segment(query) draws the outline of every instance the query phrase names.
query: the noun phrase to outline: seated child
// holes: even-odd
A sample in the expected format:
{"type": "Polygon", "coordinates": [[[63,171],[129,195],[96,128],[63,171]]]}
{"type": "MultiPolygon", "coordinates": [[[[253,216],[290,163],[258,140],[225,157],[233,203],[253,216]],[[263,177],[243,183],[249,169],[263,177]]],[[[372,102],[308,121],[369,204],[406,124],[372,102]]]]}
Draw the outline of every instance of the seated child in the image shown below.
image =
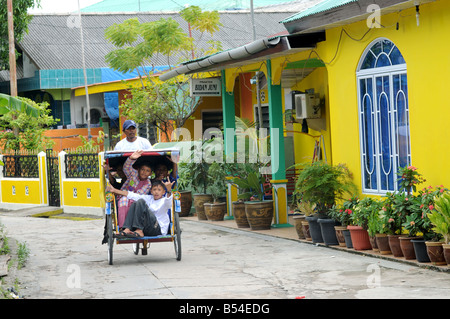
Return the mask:
{"type": "Polygon", "coordinates": [[[167,212],[172,206],[173,197],[171,193],[173,182],[168,182],[154,181],[151,186],[151,195],[141,195],[123,190],[118,190],[109,185],[108,187],[108,191],[120,195],[125,196],[129,199],[135,201],[130,208],[123,224],[123,228],[120,234],[123,236],[129,237],[157,236],[163,234],[167,234],[170,223],[170,219],[167,212]]]}
{"type": "MultiPolygon", "coordinates": [[[[152,169],[150,164],[144,162],[139,165],[139,167],[134,167],[137,165],[134,165],[137,159],[141,156],[143,152],[142,150],[138,150],[133,153],[125,162],[123,166],[123,171],[127,178],[124,184],[122,185],[121,190],[124,190],[138,194],[149,194],[151,184],[149,178],[152,173],[152,169]]],[[[130,200],[125,196],[121,196],[118,200],[118,224],[121,228],[125,219],[130,206],[132,204],[132,200],[130,200]]]]}
{"type": "Polygon", "coordinates": [[[159,163],[161,164],[156,165],[155,172],[155,179],[163,181],[168,181],[166,180],[172,181],[176,181],[177,179],[177,168],[176,163],[173,163],[173,167],[172,172],[169,176],[169,169],[167,165],[163,163],[159,163]]]}

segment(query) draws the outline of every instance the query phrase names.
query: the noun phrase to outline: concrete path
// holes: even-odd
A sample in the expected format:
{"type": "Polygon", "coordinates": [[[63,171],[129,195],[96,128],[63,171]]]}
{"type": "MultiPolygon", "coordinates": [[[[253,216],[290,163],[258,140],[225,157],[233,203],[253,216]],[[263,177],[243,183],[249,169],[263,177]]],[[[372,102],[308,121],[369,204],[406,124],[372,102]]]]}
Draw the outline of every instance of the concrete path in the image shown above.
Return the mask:
{"type": "Polygon", "coordinates": [[[148,256],[133,255],[132,245],[114,245],[114,265],[107,265],[107,246],[101,244],[104,220],[73,220],[19,216],[9,213],[0,213],[0,224],[4,225],[8,236],[20,242],[26,242],[32,253],[25,267],[16,273],[21,283],[21,296],[30,299],[109,298],[200,299],[238,298],[251,299],[289,299],[302,298],[311,299],[334,298],[356,299],[361,298],[399,298],[404,299],[427,298],[439,299],[450,298],[450,273],[425,269],[413,265],[355,254],[264,234],[225,227],[217,223],[203,223],[191,218],[182,218],[182,261],[176,261],[173,243],[156,243],[151,245],[148,256]]]}

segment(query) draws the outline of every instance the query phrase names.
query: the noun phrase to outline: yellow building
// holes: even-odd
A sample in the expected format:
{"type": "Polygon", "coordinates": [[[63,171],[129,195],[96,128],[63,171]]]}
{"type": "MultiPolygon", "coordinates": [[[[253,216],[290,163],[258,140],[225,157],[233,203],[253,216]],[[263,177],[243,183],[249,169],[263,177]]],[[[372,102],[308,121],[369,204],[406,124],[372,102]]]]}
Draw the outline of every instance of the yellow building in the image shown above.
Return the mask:
{"type": "Polygon", "coordinates": [[[325,87],[328,92],[325,96],[329,109],[327,116],[332,158],[333,164],[346,163],[351,171],[363,194],[381,195],[388,191],[396,190],[397,169],[406,165],[415,165],[427,180],[424,186],[450,185],[450,172],[442,162],[449,156],[447,144],[448,131],[445,124],[448,114],[447,99],[445,95],[446,73],[450,66],[449,55],[445,39],[450,29],[450,5],[449,1],[431,1],[390,1],[391,6],[383,5],[389,1],[378,1],[378,6],[361,5],[357,10],[353,0],[340,7],[333,7],[334,1],[328,1],[328,10],[322,11],[313,8],[283,21],[290,32],[305,33],[322,29],[326,31],[326,41],[320,42],[314,50],[302,54],[299,58],[318,57],[324,62],[326,71],[317,69],[297,85],[305,87],[325,87]],[[326,13],[338,16],[333,21],[325,17],[326,13]]]}
{"type": "MultiPolygon", "coordinates": [[[[442,0],[430,1],[378,1],[326,0],[309,9],[282,21],[290,34],[258,40],[245,46],[187,62],[161,76],[163,81],[179,74],[221,72],[223,85],[222,104],[225,128],[234,128],[230,118],[246,112],[242,87],[251,85],[243,82],[261,71],[267,79],[268,111],[270,118],[270,129],[283,127],[285,137],[292,133],[294,143],[295,162],[311,161],[316,145],[320,145],[322,158],[333,164],[345,163],[352,173],[362,195],[381,195],[398,189],[397,172],[400,167],[415,165],[426,180],[426,186],[450,185],[450,173],[444,162],[449,155],[447,122],[446,74],[450,66],[446,37],[450,29],[450,2],[442,0]],[[292,125],[286,121],[289,108],[296,109],[296,104],[289,101],[293,91],[318,94],[315,105],[320,105],[321,118],[307,118],[308,135],[302,125],[304,120],[298,120],[292,125]],[[242,102],[236,112],[234,100],[242,102]]],[[[285,145],[280,138],[272,149],[272,158],[275,152],[285,153],[285,145]]],[[[285,180],[284,172],[278,172],[275,180],[285,180]]],[[[253,101],[256,100],[256,85],[252,84],[253,101]]]]}

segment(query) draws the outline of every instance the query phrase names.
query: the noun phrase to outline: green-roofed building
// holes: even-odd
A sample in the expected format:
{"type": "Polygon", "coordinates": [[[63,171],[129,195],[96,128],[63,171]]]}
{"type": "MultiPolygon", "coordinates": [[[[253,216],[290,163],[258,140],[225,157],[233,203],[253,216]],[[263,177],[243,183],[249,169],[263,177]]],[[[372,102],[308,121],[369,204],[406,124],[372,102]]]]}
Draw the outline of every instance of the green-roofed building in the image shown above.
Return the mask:
{"type": "MultiPolygon", "coordinates": [[[[133,0],[129,1],[117,0],[104,0],[102,1],[82,9],[82,12],[127,12],[168,11],[179,11],[187,6],[194,5],[198,6],[203,10],[209,10],[207,11],[217,10],[221,11],[226,10],[250,10],[250,0],[175,0],[133,0]]],[[[299,2],[292,0],[253,0],[253,7],[262,7],[280,4],[285,4],[291,2],[299,2]]]]}

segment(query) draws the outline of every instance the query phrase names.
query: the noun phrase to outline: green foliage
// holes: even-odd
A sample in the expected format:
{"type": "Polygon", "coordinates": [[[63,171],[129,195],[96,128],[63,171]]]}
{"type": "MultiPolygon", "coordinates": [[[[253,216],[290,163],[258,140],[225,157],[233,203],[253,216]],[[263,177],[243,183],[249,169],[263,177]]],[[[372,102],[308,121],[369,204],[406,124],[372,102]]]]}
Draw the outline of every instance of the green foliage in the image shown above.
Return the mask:
{"type": "Polygon", "coordinates": [[[202,32],[207,32],[211,34],[211,36],[217,31],[219,30],[219,26],[223,26],[220,22],[220,16],[218,11],[206,12],[202,12],[198,6],[189,6],[180,12],[183,19],[189,23],[193,29],[202,32]]]}
{"type": "Polygon", "coordinates": [[[356,206],[358,205],[359,199],[355,196],[354,196],[349,199],[344,201],[342,205],[333,205],[328,214],[329,216],[337,221],[343,226],[347,226],[352,224],[352,215],[354,211],[356,206]]]}
{"type": "Polygon", "coordinates": [[[96,153],[100,152],[100,144],[104,143],[104,138],[105,134],[102,130],[98,132],[98,136],[95,140],[93,139],[89,139],[81,135],[78,135],[82,142],[82,145],[77,147],[76,150],[77,153],[96,153]]]}
{"type": "Polygon", "coordinates": [[[297,177],[295,187],[295,194],[303,200],[317,204],[317,208],[320,213],[325,213],[334,205],[336,200],[343,200],[344,195],[348,195],[352,196],[357,191],[357,187],[352,181],[352,177],[346,166],[342,165],[333,166],[323,161],[319,161],[312,163],[303,163],[294,165],[294,167],[300,167],[301,169],[297,177]]]}
{"type": "MultiPolygon", "coordinates": [[[[207,52],[211,54],[222,49],[218,41],[211,41],[208,49],[202,50],[194,38],[190,38],[175,20],[171,18],[144,23],[139,23],[138,19],[134,18],[125,21],[120,24],[115,24],[105,30],[105,37],[117,48],[106,55],[105,59],[112,68],[121,72],[138,71],[141,83],[141,87],[130,87],[130,94],[121,106],[124,115],[134,119],[138,123],[152,123],[166,134],[167,141],[172,139],[169,134],[173,129],[182,127],[187,119],[192,116],[200,102],[200,98],[192,98],[189,93],[189,80],[192,76],[180,76],[162,83],[153,75],[153,71],[144,72],[144,67],[152,64],[152,57],[156,55],[166,56],[170,65],[169,58],[175,56],[179,57],[181,62],[202,55],[207,52]]],[[[200,8],[195,6],[191,6],[181,11],[181,16],[189,22],[192,29],[200,31],[200,35],[197,40],[201,39],[203,33],[207,32],[212,35],[220,25],[218,12],[202,12],[200,8]]]]}
{"type": "MultiPolygon", "coordinates": [[[[16,43],[20,43],[25,33],[28,32],[28,25],[32,18],[32,16],[27,13],[27,8],[35,7],[40,5],[40,0],[13,0],[14,35],[16,43]]],[[[2,22],[0,25],[0,70],[9,70],[9,45],[7,15],[8,14],[7,7],[7,0],[0,0],[0,18],[2,22]]],[[[16,59],[19,55],[16,50],[16,59]]]]}
{"type": "Polygon", "coordinates": [[[375,230],[374,228],[374,224],[378,218],[379,220],[378,214],[381,208],[381,202],[375,199],[368,197],[361,199],[355,207],[352,215],[351,216],[352,223],[361,227],[369,231],[369,222],[371,226],[371,231],[373,234],[375,230]]]}
{"type": "Polygon", "coordinates": [[[435,198],[435,209],[429,214],[429,218],[434,227],[432,229],[435,233],[439,234],[443,237],[445,244],[450,243],[450,192],[447,191],[441,195],[435,198]]]}
{"type": "Polygon", "coordinates": [[[17,150],[22,148],[24,149],[42,151],[53,146],[54,142],[50,139],[44,137],[44,133],[47,127],[56,124],[56,120],[50,115],[50,110],[47,102],[37,103],[28,99],[19,97],[17,99],[27,105],[28,107],[21,107],[19,109],[13,108],[8,112],[3,114],[0,118],[0,127],[2,130],[0,133],[0,146],[5,150],[17,150]],[[36,111],[31,112],[26,110],[29,107],[36,111]]]}
{"type": "Polygon", "coordinates": [[[227,175],[226,167],[226,163],[214,162],[210,164],[208,171],[208,175],[211,179],[211,183],[209,188],[215,202],[217,202],[219,197],[226,195],[227,185],[226,179],[227,175]]]}
{"type": "Polygon", "coordinates": [[[0,93],[0,116],[14,111],[24,113],[30,116],[34,117],[38,117],[40,112],[39,108],[36,107],[30,103],[30,100],[23,98],[19,97],[15,97],[0,93]]]}
{"type": "Polygon", "coordinates": [[[18,246],[18,252],[17,250],[18,258],[18,263],[17,268],[20,270],[25,264],[28,258],[30,253],[30,249],[28,247],[25,242],[23,243],[19,243],[18,246]]]}
{"type": "Polygon", "coordinates": [[[195,144],[191,147],[190,152],[184,161],[181,162],[177,165],[180,171],[179,175],[182,180],[180,186],[185,189],[193,189],[196,193],[207,194],[208,188],[212,181],[211,177],[209,175],[209,169],[210,163],[206,162],[203,155],[205,148],[207,148],[208,144],[212,143],[212,140],[207,140],[205,141],[198,141],[193,143],[195,144]],[[199,151],[198,148],[200,143],[201,148],[199,151]],[[202,156],[198,156],[199,153],[202,156]]]}
{"type": "Polygon", "coordinates": [[[411,194],[411,190],[415,192],[418,185],[424,182],[425,182],[425,180],[422,175],[418,172],[416,167],[412,166],[409,166],[405,167],[399,168],[399,172],[397,174],[401,177],[396,181],[400,181],[400,189],[404,189],[406,190],[408,195],[411,194]]]}
{"type": "Polygon", "coordinates": [[[238,195],[238,199],[245,199],[247,200],[254,196],[260,201],[263,201],[265,191],[267,191],[267,187],[268,186],[264,187],[265,180],[263,176],[257,171],[251,171],[246,176],[234,177],[232,181],[238,186],[241,191],[242,192],[238,195]]]}

